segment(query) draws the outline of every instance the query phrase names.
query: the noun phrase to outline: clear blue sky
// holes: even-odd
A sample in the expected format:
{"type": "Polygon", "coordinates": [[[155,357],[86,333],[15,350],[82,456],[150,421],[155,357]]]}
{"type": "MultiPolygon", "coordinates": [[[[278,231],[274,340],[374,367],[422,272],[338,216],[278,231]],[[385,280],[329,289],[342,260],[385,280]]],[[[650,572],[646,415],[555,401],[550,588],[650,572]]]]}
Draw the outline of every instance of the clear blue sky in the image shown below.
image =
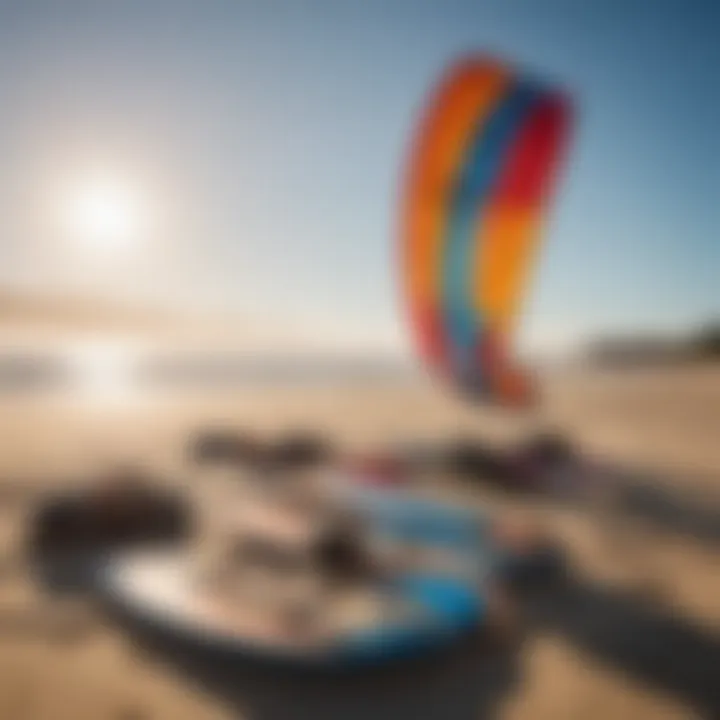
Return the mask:
{"type": "Polygon", "coordinates": [[[495,51],[565,83],[577,96],[580,113],[578,132],[551,221],[523,332],[524,342],[543,347],[607,328],[672,327],[720,314],[720,2],[699,0],[325,0],[85,0],[0,2],[0,282],[108,293],[118,296],[234,308],[262,321],[293,320],[395,342],[405,337],[392,262],[398,178],[420,105],[441,70],[460,53],[473,48],[495,51]],[[46,204],[53,178],[59,183],[90,160],[108,168],[125,168],[137,184],[149,186],[163,217],[149,246],[88,271],[55,234],[46,204]]]}

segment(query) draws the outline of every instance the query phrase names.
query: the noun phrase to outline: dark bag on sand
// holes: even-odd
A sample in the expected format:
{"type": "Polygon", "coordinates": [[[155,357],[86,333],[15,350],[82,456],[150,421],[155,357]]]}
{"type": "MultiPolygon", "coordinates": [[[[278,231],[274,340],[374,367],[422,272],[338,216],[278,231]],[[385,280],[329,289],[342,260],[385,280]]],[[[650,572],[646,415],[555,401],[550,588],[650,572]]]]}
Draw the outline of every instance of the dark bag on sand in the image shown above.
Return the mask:
{"type": "Polygon", "coordinates": [[[117,485],[53,496],[40,504],[31,523],[29,550],[33,556],[81,551],[91,552],[144,543],[181,541],[189,537],[191,529],[191,508],[188,500],[179,493],[143,485],[117,485]]]}

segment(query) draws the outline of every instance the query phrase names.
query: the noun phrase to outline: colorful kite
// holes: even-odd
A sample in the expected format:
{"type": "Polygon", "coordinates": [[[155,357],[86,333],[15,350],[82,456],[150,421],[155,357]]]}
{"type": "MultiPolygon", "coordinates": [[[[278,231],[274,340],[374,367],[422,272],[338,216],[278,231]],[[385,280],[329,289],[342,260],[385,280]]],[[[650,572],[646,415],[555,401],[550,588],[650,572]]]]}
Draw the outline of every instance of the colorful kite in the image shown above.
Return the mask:
{"type": "Polygon", "coordinates": [[[452,67],[429,104],[412,151],[404,197],[401,236],[403,283],[419,351],[428,364],[465,392],[505,405],[527,404],[534,396],[527,376],[516,369],[512,356],[512,339],[547,204],[571,120],[568,99],[557,89],[544,85],[491,58],[469,58],[452,67]]]}

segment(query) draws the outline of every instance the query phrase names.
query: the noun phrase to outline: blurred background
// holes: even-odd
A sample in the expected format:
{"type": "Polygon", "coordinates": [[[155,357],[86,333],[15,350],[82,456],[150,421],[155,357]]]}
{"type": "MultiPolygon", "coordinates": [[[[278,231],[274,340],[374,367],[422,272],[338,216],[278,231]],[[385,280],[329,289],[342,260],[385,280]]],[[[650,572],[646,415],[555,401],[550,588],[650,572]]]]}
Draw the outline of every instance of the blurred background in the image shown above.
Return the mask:
{"type": "MultiPolygon", "coordinates": [[[[542,374],[544,401],[540,422],[558,427],[585,452],[624,472],[642,472],[656,486],[690,494],[708,507],[720,495],[720,245],[718,241],[720,169],[720,7],[710,0],[613,0],[577,2],[570,0],[284,0],[122,0],[0,0],[0,481],[3,485],[0,532],[9,569],[27,516],[26,490],[90,480],[110,463],[134,463],[172,480],[185,473],[183,449],[187,436],[207,425],[249,429],[267,436],[302,427],[329,434],[350,446],[469,433],[506,443],[528,427],[507,414],[470,406],[424,374],[412,347],[398,287],[396,252],[399,186],[418,114],[439,72],[458,55],[475,48],[512,59],[562,84],[577,98],[579,124],[520,327],[519,350],[542,374]]],[[[703,678],[716,659],[720,614],[716,543],[664,530],[630,527],[627,542],[571,510],[550,508],[588,577],[626,590],[640,567],[652,588],[652,626],[640,606],[605,592],[573,596],[588,615],[626,622],[602,626],[601,637],[641,626],[664,641],[652,651],[598,649],[585,632],[544,618],[522,654],[522,679],[495,712],[502,718],[711,718],[719,706],[703,678]],[[663,652],[683,658],[684,671],[652,670],[663,652]]],[[[263,704],[253,693],[229,700],[136,653],[133,643],[107,628],[69,649],[12,620],[33,594],[29,582],[8,569],[0,575],[0,719],[293,717],[291,710],[263,704]]]]}

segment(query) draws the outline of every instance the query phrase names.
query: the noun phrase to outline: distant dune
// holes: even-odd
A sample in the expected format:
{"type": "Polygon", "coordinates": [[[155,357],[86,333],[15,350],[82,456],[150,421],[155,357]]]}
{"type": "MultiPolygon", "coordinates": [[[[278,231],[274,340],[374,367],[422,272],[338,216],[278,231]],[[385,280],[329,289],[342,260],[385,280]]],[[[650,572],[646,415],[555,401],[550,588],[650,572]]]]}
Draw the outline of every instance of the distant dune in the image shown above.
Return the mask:
{"type": "Polygon", "coordinates": [[[593,364],[614,366],[662,364],[715,359],[720,358],[720,321],[715,321],[675,335],[661,334],[651,335],[642,333],[597,339],[590,343],[586,351],[586,356],[593,364]]]}

